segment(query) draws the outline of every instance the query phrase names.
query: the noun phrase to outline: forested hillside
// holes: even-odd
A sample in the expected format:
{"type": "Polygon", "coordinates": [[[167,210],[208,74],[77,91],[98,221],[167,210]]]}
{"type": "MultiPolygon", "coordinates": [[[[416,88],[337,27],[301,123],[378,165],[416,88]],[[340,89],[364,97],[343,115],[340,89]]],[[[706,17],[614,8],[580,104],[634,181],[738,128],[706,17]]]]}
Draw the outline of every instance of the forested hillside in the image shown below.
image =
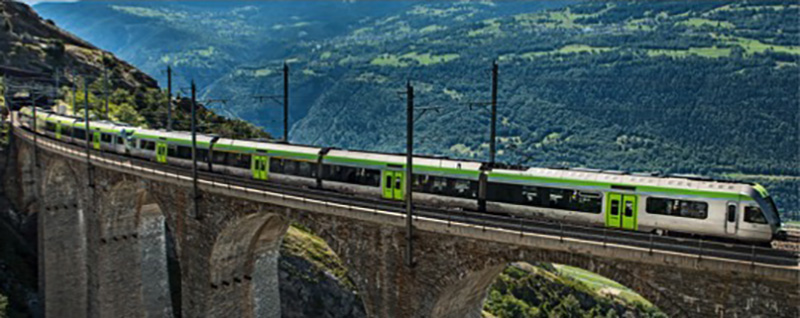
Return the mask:
{"type": "Polygon", "coordinates": [[[280,66],[285,60],[290,64],[292,141],[326,146],[399,152],[405,150],[405,104],[397,94],[410,79],[417,92],[417,106],[445,106],[440,112],[428,112],[416,123],[416,150],[421,153],[485,160],[488,156],[489,115],[485,108],[466,106],[471,102],[489,99],[491,61],[497,60],[500,68],[499,160],[514,164],[699,174],[762,183],[770,189],[785,216],[800,212],[800,147],[797,104],[800,99],[800,5],[796,1],[522,2],[368,2],[360,12],[357,5],[325,2],[321,9],[304,3],[210,3],[204,6],[175,3],[92,3],[39,5],[45,14],[73,31],[98,37],[101,47],[108,44],[161,80],[166,64],[184,68],[177,73],[201,79],[204,97],[227,100],[211,106],[229,116],[246,119],[274,133],[280,133],[281,110],[273,101],[254,97],[281,93],[280,66]],[[79,15],[98,16],[102,11],[103,23],[85,24],[79,15]],[[131,29],[153,32],[115,32],[131,29]]]}

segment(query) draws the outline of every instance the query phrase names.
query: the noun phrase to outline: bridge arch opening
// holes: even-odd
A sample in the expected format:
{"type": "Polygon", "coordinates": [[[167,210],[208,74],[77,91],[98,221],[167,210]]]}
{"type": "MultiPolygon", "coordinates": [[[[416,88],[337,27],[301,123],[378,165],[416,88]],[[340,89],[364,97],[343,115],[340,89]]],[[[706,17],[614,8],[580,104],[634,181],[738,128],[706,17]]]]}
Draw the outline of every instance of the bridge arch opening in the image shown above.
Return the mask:
{"type": "Polygon", "coordinates": [[[270,317],[281,317],[279,284],[278,279],[278,262],[281,241],[288,228],[288,222],[281,215],[270,213],[253,213],[238,218],[229,222],[217,237],[212,250],[210,262],[210,282],[212,290],[209,301],[215,305],[210,308],[209,316],[270,317]]]}
{"type": "Polygon", "coordinates": [[[335,251],[335,240],[325,234],[330,232],[318,232],[295,221],[288,229],[281,246],[280,266],[281,301],[285,316],[294,317],[302,317],[355,318],[377,316],[368,314],[360,287],[354,277],[356,273],[342,257],[335,251]]]}
{"type": "Polygon", "coordinates": [[[667,317],[660,309],[667,309],[671,314],[683,312],[674,307],[672,302],[659,290],[638,277],[639,272],[626,272],[624,268],[613,263],[582,257],[561,257],[562,255],[539,255],[532,257],[517,257],[499,253],[494,260],[483,265],[468,263],[453,268],[453,274],[445,275],[437,282],[439,286],[430,312],[432,318],[471,317],[622,317],[627,312],[636,317],[667,317]],[[539,261],[543,259],[566,261],[571,265],[566,265],[539,261]]]}
{"type": "Polygon", "coordinates": [[[506,265],[484,292],[486,296],[480,309],[482,313],[497,317],[660,317],[667,317],[660,310],[639,294],[624,285],[593,272],[581,268],[551,263],[523,262],[516,262],[506,265]]]}
{"type": "Polygon", "coordinates": [[[179,270],[170,264],[170,255],[175,256],[173,239],[165,221],[165,215],[160,205],[152,199],[147,189],[146,184],[131,177],[125,176],[109,187],[97,186],[97,203],[98,225],[97,254],[98,310],[101,317],[110,317],[118,315],[135,314],[144,310],[148,315],[161,316],[177,316],[180,312],[180,297],[179,270]]]}

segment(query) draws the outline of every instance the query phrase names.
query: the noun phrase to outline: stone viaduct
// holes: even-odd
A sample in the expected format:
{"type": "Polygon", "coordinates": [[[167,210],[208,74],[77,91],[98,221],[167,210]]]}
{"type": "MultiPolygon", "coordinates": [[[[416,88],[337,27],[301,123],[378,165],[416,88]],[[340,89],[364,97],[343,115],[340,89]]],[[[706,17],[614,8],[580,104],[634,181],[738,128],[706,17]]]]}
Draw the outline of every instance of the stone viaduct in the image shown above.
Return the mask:
{"type": "Polygon", "coordinates": [[[13,201],[21,209],[38,220],[39,278],[47,317],[280,317],[277,265],[279,246],[290,222],[306,226],[326,241],[346,265],[370,317],[478,317],[487,288],[508,263],[517,261],[550,262],[574,266],[593,271],[632,288],[673,317],[800,317],[800,270],[796,267],[779,267],[693,256],[621,246],[604,246],[592,242],[537,235],[422,218],[415,219],[415,267],[404,266],[405,243],[403,215],[260,191],[206,181],[200,182],[199,212],[194,211],[190,179],[94,155],[90,170],[85,155],[40,137],[36,152],[27,132],[17,129],[10,148],[12,152],[4,182],[13,201]]]}

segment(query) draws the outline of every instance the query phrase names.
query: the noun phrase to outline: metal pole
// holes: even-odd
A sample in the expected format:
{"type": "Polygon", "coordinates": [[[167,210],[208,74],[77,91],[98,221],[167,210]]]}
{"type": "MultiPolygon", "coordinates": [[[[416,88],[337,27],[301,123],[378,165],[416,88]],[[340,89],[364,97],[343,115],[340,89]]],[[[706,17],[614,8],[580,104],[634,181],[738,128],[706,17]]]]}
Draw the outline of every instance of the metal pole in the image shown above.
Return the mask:
{"type": "MultiPolygon", "coordinates": [[[[6,108],[9,113],[10,123],[10,132],[14,129],[14,116],[12,112],[12,106],[8,98],[8,93],[11,80],[10,78],[4,78],[4,101],[6,108]]],[[[13,133],[10,133],[9,137],[9,144],[13,137],[13,133]]]]}
{"type": "Polygon", "coordinates": [[[90,129],[89,112],[89,99],[88,82],[84,78],[84,110],[85,132],[86,152],[87,168],[89,187],[93,187],[93,181],[91,160],[90,147],[91,133],[90,129]]]}
{"type": "MultiPolygon", "coordinates": [[[[55,85],[53,91],[53,104],[55,104],[55,102],[58,98],[59,88],[59,71],[57,68],[54,72],[54,81],[55,85]]],[[[58,111],[58,107],[56,107],[56,111],[58,111]]]]}
{"type": "Polygon", "coordinates": [[[490,144],[490,166],[494,166],[495,162],[496,148],[496,137],[497,103],[498,74],[498,64],[494,60],[492,70],[492,85],[491,108],[491,121],[490,144]]]}
{"type": "Polygon", "coordinates": [[[38,146],[37,142],[38,138],[37,124],[38,120],[37,113],[37,108],[35,104],[34,91],[33,92],[34,87],[32,86],[29,90],[29,96],[31,104],[33,111],[33,125],[32,123],[33,131],[34,155],[34,166],[39,168],[38,153],[38,146]]]}
{"type": "Polygon", "coordinates": [[[284,84],[283,97],[284,132],[284,141],[288,143],[288,123],[289,113],[288,115],[289,109],[289,91],[288,87],[289,83],[289,69],[288,65],[284,61],[283,74],[283,80],[284,84]]]}
{"type": "Polygon", "coordinates": [[[413,174],[413,131],[414,113],[413,109],[414,105],[414,92],[413,87],[408,80],[407,85],[407,145],[406,162],[405,185],[406,216],[407,246],[406,264],[409,268],[413,266],[413,208],[412,192],[413,174]]]}
{"type": "Polygon", "coordinates": [[[72,114],[75,115],[76,113],[76,93],[77,95],[76,81],[74,69],[72,71],[71,69],[72,77],[71,75],[72,81],[72,114]]]}
{"type": "Polygon", "coordinates": [[[171,68],[169,65],[167,68],[168,85],[167,92],[167,123],[166,127],[167,131],[171,131],[172,127],[172,73],[171,68]]]}
{"type": "MultiPolygon", "coordinates": [[[[2,91],[4,100],[3,108],[7,110],[10,117],[12,117],[10,107],[8,107],[8,100],[7,95],[8,85],[7,80],[4,73],[3,75],[2,73],[3,93],[2,91]]],[[[0,127],[5,127],[5,116],[2,112],[2,109],[0,109],[0,127]]],[[[13,129],[13,126],[9,129],[13,129]]]]}
{"type": "Polygon", "coordinates": [[[105,52],[103,52],[102,57],[103,66],[104,78],[103,84],[105,103],[105,119],[109,120],[109,105],[108,84],[108,74],[105,57],[105,52]]]}
{"type": "Polygon", "coordinates": [[[196,142],[196,87],[194,82],[192,79],[191,86],[191,97],[192,101],[191,110],[191,122],[192,144],[192,160],[193,164],[192,168],[193,186],[193,205],[195,217],[197,219],[202,219],[199,213],[198,202],[198,172],[196,142]]]}

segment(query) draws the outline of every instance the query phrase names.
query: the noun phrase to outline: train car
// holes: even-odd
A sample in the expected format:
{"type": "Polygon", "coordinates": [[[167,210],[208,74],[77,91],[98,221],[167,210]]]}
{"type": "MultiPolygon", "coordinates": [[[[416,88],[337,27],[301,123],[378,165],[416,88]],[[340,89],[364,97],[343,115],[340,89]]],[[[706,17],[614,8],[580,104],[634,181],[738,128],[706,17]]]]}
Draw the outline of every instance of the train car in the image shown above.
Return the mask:
{"type": "MultiPolygon", "coordinates": [[[[128,137],[127,151],[133,156],[146,159],[165,164],[186,167],[192,167],[192,138],[191,133],[174,131],[170,132],[158,130],[137,129],[128,137]]],[[[197,152],[198,168],[207,171],[211,169],[210,162],[208,159],[212,145],[219,137],[210,135],[200,134],[196,135],[197,152]]]]}
{"type": "MultiPolygon", "coordinates": [[[[359,152],[343,150],[331,150],[322,157],[322,182],[324,188],[342,192],[392,200],[404,200],[406,192],[405,183],[409,180],[405,175],[406,156],[401,155],[359,152]]],[[[482,163],[436,158],[414,157],[414,176],[412,180],[412,189],[416,202],[447,207],[476,209],[478,205],[479,183],[482,163]]]]}
{"type": "Polygon", "coordinates": [[[77,120],[76,118],[58,114],[52,113],[45,117],[44,130],[45,135],[55,139],[70,143],[73,143],[72,132],[72,128],[77,120]]]}
{"type": "MultiPolygon", "coordinates": [[[[90,147],[95,150],[111,152],[122,154],[128,154],[127,138],[133,134],[136,129],[130,126],[120,124],[108,121],[104,121],[90,120],[88,129],[90,130],[88,138],[90,147]]],[[[78,118],[72,125],[72,143],[85,147],[86,145],[86,122],[82,119],[78,118]]]]}
{"type": "MultiPolygon", "coordinates": [[[[24,127],[33,132],[34,125],[33,118],[33,113],[34,111],[32,107],[27,106],[20,109],[18,117],[20,121],[22,127],[24,127]]],[[[50,111],[42,108],[36,107],[36,132],[43,135],[44,133],[45,119],[50,115],[50,111]]]]}
{"type": "Polygon", "coordinates": [[[579,222],[611,228],[636,231],[672,232],[729,238],[745,241],[762,242],[771,240],[779,231],[780,221],[775,207],[765,189],[759,185],[719,181],[706,181],[675,177],[659,177],[623,174],[612,172],[599,172],[535,168],[524,170],[495,169],[488,173],[487,210],[528,217],[543,217],[573,222],[579,222]]]}
{"type": "Polygon", "coordinates": [[[225,139],[223,138],[214,143],[212,154],[213,171],[233,175],[247,177],[258,180],[270,180],[275,182],[310,187],[317,186],[320,172],[319,163],[321,148],[256,141],[225,139]]]}

